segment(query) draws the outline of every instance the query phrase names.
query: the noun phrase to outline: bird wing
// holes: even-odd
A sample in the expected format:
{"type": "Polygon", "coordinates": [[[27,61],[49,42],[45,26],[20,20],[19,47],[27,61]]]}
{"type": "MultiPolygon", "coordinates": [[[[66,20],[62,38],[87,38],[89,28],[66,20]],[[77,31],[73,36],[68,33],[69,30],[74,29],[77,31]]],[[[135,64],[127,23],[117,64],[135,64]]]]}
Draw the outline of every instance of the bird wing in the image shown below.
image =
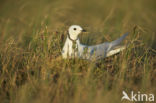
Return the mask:
{"type": "Polygon", "coordinates": [[[95,58],[96,59],[104,57],[106,57],[107,51],[108,46],[109,48],[109,44],[110,43],[106,42],[101,44],[90,46],[81,44],[79,47],[80,58],[81,57],[85,59],[91,59],[95,58]]]}
{"type": "Polygon", "coordinates": [[[118,39],[111,42],[110,43],[110,47],[109,45],[108,52],[110,50],[121,43],[126,37],[128,34],[129,33],[126,33],[119,38],[118,39]]]}
{"type": "Polygon", "coordinates": [[[120,47],[116,47],[116,48],[109,51],[106,56],[107,57],[111,56],[118,53],[126,48],[126,46],[118,46],[120,47]]]}
{"type": "Polygon", "coordinates": [[[82,44],[80,44],[78,48],[79,48],[79,55],[81,58],[88,59],[94,59],[92,58],[99,59],[104,58],[115,54],[123,50],[124,49],[126,48],[124,47],[116,48],[114,51],[113,48],[119,45],[124,39],[128,34],[129,33],[125,33],[125,34],[116,40],[109,43],[110,42],[105,42],[101,44],[90,46],[82,44]]]}

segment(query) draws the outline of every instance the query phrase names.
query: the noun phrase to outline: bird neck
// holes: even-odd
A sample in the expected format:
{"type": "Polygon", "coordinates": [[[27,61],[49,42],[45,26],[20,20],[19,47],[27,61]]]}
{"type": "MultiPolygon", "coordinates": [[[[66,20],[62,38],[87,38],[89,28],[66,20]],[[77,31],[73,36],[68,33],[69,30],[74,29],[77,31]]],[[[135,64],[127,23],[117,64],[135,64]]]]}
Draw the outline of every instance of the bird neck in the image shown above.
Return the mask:
{"type": "Polygon", "coordinates": [[[78,37],[76,40],[73,40],[70,36],[69,34],[67,38],[69,39],[68,40],[72,43],[72,47],[73,45],[75,49],[75,45],[78,43],[76,42],[80,42],[79,41],[78,37]]]}
{"type": "Polygon", "coordinates": [[[77,36],[76,39],[71,38],[70,33],[69,35],[69,31],[68,34],[67,34],[69,39],[73,42],[75,42],[79,39],[78,38],[77,36]]]}
{"type": "Polygon", "coordinates": [[[70,36],[68,32],[67,40],[69,41],[68,44],[69,42],[69,46],[71,46],[71,48],[75,51],[77,51],[78,47],[78,46],[80,43],[79,38],[78,38],[75,40],[73,40],[70,36]]]}

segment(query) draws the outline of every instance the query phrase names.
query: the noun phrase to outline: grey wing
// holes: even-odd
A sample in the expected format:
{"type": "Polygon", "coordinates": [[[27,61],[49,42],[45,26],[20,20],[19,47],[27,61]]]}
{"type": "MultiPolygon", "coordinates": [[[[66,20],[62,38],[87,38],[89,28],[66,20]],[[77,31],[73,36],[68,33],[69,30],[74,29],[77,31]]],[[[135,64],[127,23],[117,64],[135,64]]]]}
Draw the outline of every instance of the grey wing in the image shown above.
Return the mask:
{"type": "Polygon", "coordinates": [[[125,33],[125,34],[116,40],[115,40],[111,42],[110,43],[108,48],[107,51],[108,52],[113,49],[113,48],[117,46],[125,39],[128,34],[129,33],[125,33]]]}
{"type": "Polygon", "coordinates": [[[90,46],[86,45],[82,45],[81,43],[80,47],[81,45],[79,52],[81,57],[85,59],[94,59],[92,58],[97,59],[104,57],[106,57],[107,51],[108,48],[110,43],[106,42],[107,43],[104,43],[97,45],[90,46]]]}
{"type": "Polygon", "coordinates": [[[97,58],[106,57],[108,46],[109,48],[110,43],[106,42],[98,45],[92,46],[89,47],[92,48],[90,52],[90,54],[95,56],[97,58]]]}
{"type": "Polygon", "coordinates": [[[106,57],[108,52],[121,43],[122,40],[123,42],[124,38],[129,34],[127,33],[125,34],[118,39],[109,43],[110,42],[106,42],[98,45],[91,46],[80,44],[79,51],[79,56],[82,58],[87,59],[91,59],[95,58],[96,59],[100,59],[106,57]]]}
{"type": "Polygon", "coordinates": [[[112,41],[110,44],[109,50],[110,49],[118,45],[125,39],[128,34],[129,33],[125,33],[125,34],[116,40],[112,41]]]}

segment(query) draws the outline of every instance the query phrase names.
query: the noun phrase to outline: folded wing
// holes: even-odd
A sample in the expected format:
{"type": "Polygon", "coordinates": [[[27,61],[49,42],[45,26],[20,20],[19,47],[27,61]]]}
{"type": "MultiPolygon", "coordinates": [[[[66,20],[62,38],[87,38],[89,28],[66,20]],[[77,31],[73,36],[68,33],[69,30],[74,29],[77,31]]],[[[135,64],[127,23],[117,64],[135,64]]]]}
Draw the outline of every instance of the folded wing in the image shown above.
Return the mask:
{"type": "Polygon", "coordinates": [[[78,48],[79,48],[79,56],[84,59],[99,59],[114,55],[114,54],[118,53],[127,47],[123,46],[121,48],[121,46],[115,49],[114,48],[120,44],[125,38],[128,34],[127,32],[126,34],[125,34],[116,40],[111,42],[107,42],[100,44],[91,46],[80,44],[78,48]]]}

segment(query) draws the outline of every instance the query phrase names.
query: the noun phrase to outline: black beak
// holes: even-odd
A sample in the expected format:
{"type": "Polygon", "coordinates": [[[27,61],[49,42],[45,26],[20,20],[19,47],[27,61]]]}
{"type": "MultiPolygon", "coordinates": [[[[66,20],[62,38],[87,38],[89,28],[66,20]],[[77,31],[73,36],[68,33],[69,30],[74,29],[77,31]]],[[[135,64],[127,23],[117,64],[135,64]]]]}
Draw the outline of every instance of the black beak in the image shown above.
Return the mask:
{"type": "Polygon", "coordinates": [[[87,31],[83,29],[82,32],[86,32],[87,31]]]}

